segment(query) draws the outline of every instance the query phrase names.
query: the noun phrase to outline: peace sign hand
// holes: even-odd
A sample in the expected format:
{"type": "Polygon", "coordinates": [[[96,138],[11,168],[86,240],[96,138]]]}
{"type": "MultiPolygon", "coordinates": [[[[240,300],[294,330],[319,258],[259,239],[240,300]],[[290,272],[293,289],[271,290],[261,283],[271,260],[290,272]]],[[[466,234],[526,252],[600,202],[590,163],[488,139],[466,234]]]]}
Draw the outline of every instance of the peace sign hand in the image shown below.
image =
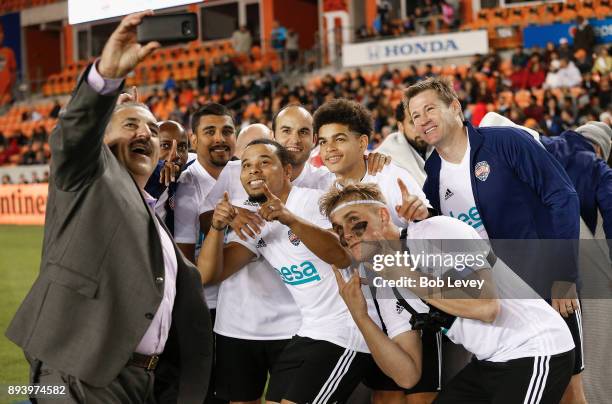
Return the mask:
{"type": "Polygon", "coordinates": [[[429,212],[426,206],[418,196],[410,194],[406,186],[400,178],[396,179],[402,195],[402,204],[395,207],[397,213],[401,217],[408,221],[423,220],[429,217],[429,212]]]}
{"type": "Polygon", "coordinates": [[[171,149],[162,169],[160,175],[160,183],[166,185],[164,186],[169,186],[170,183],[176,181],[180,172],[181,167],[174,162],[177,156],[176,151],[177,147],[177,143],[175,139],[173,139],[171,149]]]}
{"type": "Polygon", "coordinates": [[[367,308],[367,304],[361,288],[362,280],[359,275],[359,272],[356,268],[348,282],[344,280],[343,276],[340,271],[336,266],[332,265],[332,268],[338,285],[339,293],[354,319],[356,320],[361,317],[368,316],[367,308]]]}

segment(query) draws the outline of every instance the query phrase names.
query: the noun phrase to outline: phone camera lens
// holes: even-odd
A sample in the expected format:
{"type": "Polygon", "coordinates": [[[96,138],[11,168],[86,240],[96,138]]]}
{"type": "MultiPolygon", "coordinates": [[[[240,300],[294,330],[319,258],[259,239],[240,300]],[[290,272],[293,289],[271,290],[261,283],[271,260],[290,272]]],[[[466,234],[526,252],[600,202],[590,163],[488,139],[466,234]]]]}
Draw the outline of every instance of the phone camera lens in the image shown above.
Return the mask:
{"type": "Polygon", "coordinates": [[[193,31],[192,24],[189,22],[186,21],[182,23],[182,33],[184,36],[188,36],[192,35],[193,31]]]}

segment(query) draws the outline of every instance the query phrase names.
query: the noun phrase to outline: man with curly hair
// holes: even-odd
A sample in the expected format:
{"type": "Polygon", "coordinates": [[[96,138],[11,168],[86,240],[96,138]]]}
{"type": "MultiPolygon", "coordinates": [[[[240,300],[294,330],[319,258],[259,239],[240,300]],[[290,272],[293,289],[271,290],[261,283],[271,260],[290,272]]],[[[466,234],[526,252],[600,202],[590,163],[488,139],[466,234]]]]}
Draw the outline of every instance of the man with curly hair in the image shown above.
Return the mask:
{"type": "MultiPolygon", "coordinates": [[[[378,185],[384,194],[388,210],[395,225],[405,228],[406,222],[405,217],[415,220],[422,220],[429,217],[429,203],[417,182],[408,171],[392,163],[384,167],[382,171],[373,176],[367,173],[367,162],[362,157],[367,148],[373,129],[373,120],[368,110],[362,105],[354,101],[345,99],[335,99],[322,105],[314,114],[314,130],[318,137],[321,158],[325,166],[336,175],[338,189],[356,183],[373,183],[378,185]]],[[[423,376],[418,384],[411,389],[405,390],[396,384],[376,366],[371,369],[363,383],[375,391],[374,398],[376,402],[392,403],[403,401],[403,393],[410,394],[412,402],[430,402],[441,387],[441,358],[439,354],[441,347],[441,334],[426,331],[423,337],[426,359],[424,363],[423,376]]],[[[375,290],[371,289],[372,297],[375,298],[375,290]]]]}

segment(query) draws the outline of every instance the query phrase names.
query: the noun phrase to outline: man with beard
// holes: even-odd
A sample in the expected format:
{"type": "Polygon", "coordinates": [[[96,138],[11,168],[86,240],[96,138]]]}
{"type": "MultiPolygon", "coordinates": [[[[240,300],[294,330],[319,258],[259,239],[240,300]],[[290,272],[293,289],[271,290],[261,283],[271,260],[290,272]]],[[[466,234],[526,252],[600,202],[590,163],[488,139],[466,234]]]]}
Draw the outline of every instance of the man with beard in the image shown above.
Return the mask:
{"type": "MultiPolygon", "coordinates": [[[[228,109],[218,103],[207,103],[193,114],[191,124],[193,133],[192,142],[197,154],[196,160],[181,174],[176,195],[175,220],[175,239],[179,247],[188,259],[195,263],[199,254],[199,250],[207,230],[203,225],[204,218],[202,214],[208,194],[214,185],[222,170],[234,154],[236,138],[233,117],[228,109]]],[[[215,321],[218,286],[204,287],[204,293],[211,315],[213,325],[215,321]]],[[[209,395],[206,402],[215,402],[216,398],[209,395]]],[[[214,387],[211,386],[210,394],[214,392],[214,387]]]]}
{"type": "MultiPolygon", "coordinates": [[[[234,275],[224,280],[219,287],[217,311],[214,328],[216,347],[215,357],[217,362],[215,383],[217,396],[227,400],[234,404],[255,404],[260,402],[270,372],[279,355],[297,331],[301,322],[300,313],[291,295],[276,272],[265,259],[261,258],[248,264],[234,275]]],[[[240,181],[241,160],[229,161],[221,173],[215,185],[209,194],[207,202],[212,211],[227,191],[231,196],[230,203],[235,206],[244,206],[242,215],[257,222],[263,228],[264,222],[257,214],[258,204],[245,202],[250,198],[240,181]]],[[[246,146],[254,140],[272,138],[271,130],[263,124],[252,124],[241,131],[236,142],[236,157],[241,158],[246,146]]],[[[239,218],[235,218],[231,225],[235,227],[239,218]]]]}
{"type": "Polygon", "coordinates": [[[215,208],[210,231],[203,244],[198,264],[204,283],[220,282],[240,270],[255,258],[261,256],[272,265],[293,297],[301,313],[302,319],[301,325],[272,368],[266,398],[269,403],[313,403],[344,402],[360,380],[371,359],[360,333],[356,329],[344,304],[338,296],[331,266],[345,267],[350,264],[348,253],[341,245],[337,237],[327,230],[331,225],[319,212],[317,202],[323,191],[292,186],[290,181],[292,168],[290,157],[284,147],[271,140],[262,139],[251,142],[242,155],[241,183],[249,197],[244,206],[257,204],[260,217],[267,221],[256,238],[243,241],[234,233],[229,233],[225,244],[225,232],[237,213],[227,192],[215,208]]]}
{"type": "Polygon", "coordinates": [[[150,207],[155,201],[145,192],[144,187],[158,160],[159,150],[158,129],[155,117],[144,104],[128,103],[114,106],[126,76],[145,57],[161,45],[155,42],[142,46],[136,42],[136,30],[143,17],[154,14],[150,11],[130,15],[124,18],[109,38],[99,60],[85,70],[50,139],[52,155],[44,241],[40,274],[9,327],[6,335],[23,349],[31,366],[31,384],[65,387],[61,402],[165,402],[201,403],[206,393],[212,357],[212,339],[209,313],[202,297],[200,276],[192,265],[184,259],[162,222],[154,215],[150,207]],[[175,375],[173,379],[156,379],[160,372],[167,375],[166,370],[175,375]]]}
{"type": "Polygon", "coordinates": [[[426,176],[424,168],[426,158],[427,158],[428,145],[415,132],[410,117],[406,115],[406,107],[402,101],[397,106],[395,112],[395,116],[397,123],[398,131],[387,136],[380,146],[376,150],[377,152],[391,156],[393,159],[394,163],[408,171],[412,176],[421,188],[424,184],[426,176]]]}
{"type": "Polygon", "coordinates": [[[463,119],[460,102],[450,83],[440,78],[429,78],[407,88],[405,101],[416,131],[427,143],[436,148],[425,164],[427,176],[424,191],[434,207],[444,215],[457,218],[471,225],[483,239],[491,239],[492,243],[502,239],[526,240],[521,246],[523,258],[516,257],[516,241],[513,250],[495,248],[497,254],[531,287],[541,296],[550,300],[553,307],[563,316],[571,331],[576,347],[576,360],[574,373],[563,402],[585,402],[580,374],[584,368],[582,361],[582,336],[580,307],[576,295],[576,285],[579,281],[577,252],[571,241],[579,239],[579,198],[569,178],[560,164],[526,132],[512,127],[475,128],[463,119]],[[546,244],[537,240],[559,240],[555,251],[545,251],[546,244]]]}

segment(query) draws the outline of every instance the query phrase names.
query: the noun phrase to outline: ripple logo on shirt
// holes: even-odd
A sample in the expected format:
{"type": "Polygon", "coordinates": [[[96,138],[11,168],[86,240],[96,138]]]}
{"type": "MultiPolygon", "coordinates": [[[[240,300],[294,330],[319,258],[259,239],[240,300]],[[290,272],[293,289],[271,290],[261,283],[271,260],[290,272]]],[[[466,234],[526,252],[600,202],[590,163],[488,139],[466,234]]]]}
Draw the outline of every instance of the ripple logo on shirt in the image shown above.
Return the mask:
{"type": "Polygon", "coordinates": [[[490,164],[486,161],[480,161],[482,162],[478,162],[475,166],[474,173],[477,179],[481,181],[486,181],[491,171],[490,164]]]}
{"type": "Polygon", "coordinates": [[[449,212],[450,217],[456,218],[462,221],[476,229],[482,226],[482,220],[478,211],[475,206],[470,208],[467,213],[460,213],[455,217],[452,211],[449,212]]]}
{"type": "Polygon", "coordinates": [[[305,261],[298,265],[283,266],[280,269],[276,269],[284,282],[289,285],[298,285],[321,280],[317,270],[313,263],[309,261],[305,261]]]}
{"type": "Polygon", "coordinates": [[[290,229],[288,232],[288,237],[290,242],[295,246],[299,246],[299,245],[301,241],[298,236],[294,234],[290,229]]]}

